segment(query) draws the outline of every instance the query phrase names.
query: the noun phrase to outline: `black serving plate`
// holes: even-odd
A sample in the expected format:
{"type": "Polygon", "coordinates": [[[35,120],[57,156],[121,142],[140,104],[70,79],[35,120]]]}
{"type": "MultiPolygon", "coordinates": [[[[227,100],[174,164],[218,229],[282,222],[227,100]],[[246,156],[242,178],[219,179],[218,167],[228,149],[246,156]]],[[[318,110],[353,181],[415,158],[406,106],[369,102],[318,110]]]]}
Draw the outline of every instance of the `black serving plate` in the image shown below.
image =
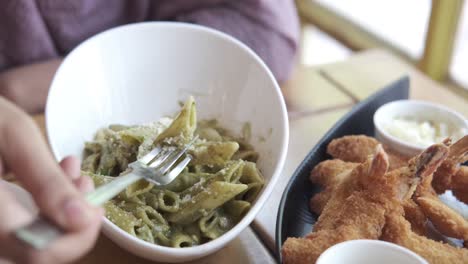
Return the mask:
{"type": "Polygon", "coordinates": [[[283,193],[278,212],[276,226],[276,249],[278,261],[282,262],[281,248],[287,237],[302,237],[312,230],[318,216],[309,210],[309,199],[316,193],[320,191],[319,187],[312,184],[309,180],[310,171],[321,161],[332,158],[326,152],[327,146],[332,139],[338,138],[346,135],[363,134],[370,136],[374,136],[373,116],[376,110],[382,105],[395,100],[407,99],[409,94],[409,77],[404,77],[399,80],[389,85],[375,94],[355,106],[351,111],[335,124],[308,154],[293,174],[283,193]]]}

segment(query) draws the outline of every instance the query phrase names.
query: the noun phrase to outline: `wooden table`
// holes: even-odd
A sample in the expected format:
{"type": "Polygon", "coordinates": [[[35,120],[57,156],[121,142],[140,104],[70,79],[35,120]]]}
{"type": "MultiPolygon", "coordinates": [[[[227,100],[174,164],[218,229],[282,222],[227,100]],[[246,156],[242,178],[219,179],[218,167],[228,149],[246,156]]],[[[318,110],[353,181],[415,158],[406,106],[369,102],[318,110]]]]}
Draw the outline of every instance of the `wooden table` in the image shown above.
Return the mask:
{"type": "MultiPolygon", "coordinates": [[[[343,62],[315,67],[298,66],[293,75],[292,79],[282,87],[288,105],[290,121],[290,138],[287,159],[284,169],[271,197],[256,218],[251,227],[247,229],[236,239],[223,249],[212,255],[192,263],[275,263],[271,253],[274,252],[274,235],[278,205],[283,191],[292,173],[308,152],[335,122],[347,112],[358,102],[389,83],[405,75],[409,75],[411,80],[411,98],[431,101],[446,105],[468,117],[468,101],[455,95],[435,82],[430,80],[417,70],[389,53],[379,50],[373,50],[353,55],[350,59],[343,62]]],[[[106,237],[101,236],[96,246],[90,253],[77,263],[89,264],[114,262],[123,263],[153,263],[132,255],[118,247],[106,237]]],[[[43,116],[35,116],[37,123],[43,128],[43,116]]]]}

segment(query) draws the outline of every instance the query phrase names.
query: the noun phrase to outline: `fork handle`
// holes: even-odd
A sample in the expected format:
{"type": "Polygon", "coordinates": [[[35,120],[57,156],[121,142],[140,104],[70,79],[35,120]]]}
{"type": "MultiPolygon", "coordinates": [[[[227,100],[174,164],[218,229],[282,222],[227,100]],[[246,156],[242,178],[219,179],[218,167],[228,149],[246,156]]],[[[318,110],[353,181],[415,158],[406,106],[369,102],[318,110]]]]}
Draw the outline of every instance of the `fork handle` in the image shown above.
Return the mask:
{"type": "Polygon", "coordinates": [[[130,185],[142,178],[140,175],[136,174],[131,170],[128,174],[117,177],[113,180],[106,184],[102,185],[97,188],[92,192],[91,192],[86,195],[86,199],[91,205],[99,206],[103,204],[111,199],[116,196],[130,185]]]}
{"type": "MultiPolygon", "coordinates": [[[[51,242],[61,236],[64,232],[61,228],[48,220],[43,216],[38,216],[33,222],[26,226],[18,229],[15,232],[15,236],[19,239],[27,243],[37,249],[43,249],[51,242]]],[[[142,178],[131,171],[128,174],[117,177],[110,182],[99,187],[95,190],[87,195],[86,196],[86,200],[93,205],[100,206],[117,195],[131,184],[142,178]]]]}

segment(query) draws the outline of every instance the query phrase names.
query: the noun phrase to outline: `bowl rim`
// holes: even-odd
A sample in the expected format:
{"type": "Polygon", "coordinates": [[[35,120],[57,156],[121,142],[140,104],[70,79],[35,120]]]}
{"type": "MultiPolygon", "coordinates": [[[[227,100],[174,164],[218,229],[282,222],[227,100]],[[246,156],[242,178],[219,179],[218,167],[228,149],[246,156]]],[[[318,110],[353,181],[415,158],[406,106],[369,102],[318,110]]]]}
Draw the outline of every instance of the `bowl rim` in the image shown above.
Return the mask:
{"type": "Polygon", "coordinates": [[[58,146],[54,142],[49,132],[51,127],[50,113],[51,109],[50,97],[60,87],[55,84],[57,78],[64,69],[67,64],[67,58],[77,53],[91,42],[96,41],[106,35],[118,33],[136,28],[162,28],[166,27],[171,30],[182,29],[193,30],[216,37],[224,41],[232,43],[244,52],[246,52],[264,71],[272,85],[273,91],[279,100],[279,106],[281,109],[282,122],[280,126],[283,132],[280,144],[280,154],[270,179],[264,187],[263,192],[259,195],[247,214],[232,228],[221,236],[213,240],[203,244],[186,248],[173,248],[150,243],[130,235],[111,222],[105,216],[104,218],[102,231],[109,237],[108,231],[114,232],[131,241],[137,246],[146,250],[163,252],[168,255],[182,259],[195,255],[199,256],[203,256],[209,254],[230,242],[249,226],[270,196],[276,184],[283,169],[288,150],[289,140],[289,123],[286,104],[278,83],[273,74],[264,61],[250,48],[239,40],[223,32],[205,26],[181,22],[171,22],[152,21],[144,22],[132,23],[115,27],[101,32],[87,39],[74,48],[71,52],[66,55],[53,77],[48,94],[45,110],[45,125],[47,137],[52,153],[57,160],[65,157],[60,157],[58,150],[58,146]],[[206,254],[199,252],[207,252],[206,254]]]}
{"type": "Polygon", "coordinates": [[[416,260],[422,264],[429,264],[426,260],[416,253],[400,245],[385,241],[380,240],[364,239],[358,239],[354,240],[350,240],[338,243],[332,246],[327,249],[321,254],[317,260],[318,264],[321,259],[323,261],[324,258],[329,255],[335,253],[340,250],[344,247],[348,246],[351,244],[357,244],[363,246],[370,245],[368,244],[373,244],[373,246],[377,246],[386,249],[400,252],[409,257],[416,260]]]}
{"type": "MultiPolygon", "coordinates": [[[[381,126],[383,121],[381,117],[382,113],[392,106],[397,105],[402,105],[404,104],[412,106],[417,106],[428,107],[431,111],[436,110],[440,110],[447,114],[452,116],[458,119],[464,123],[464,128],[468,130],[468,120],[460,113],[446,106],[428,101],[412,99],[403,99],[387,103],[383,105],[374,113],[373,120],[374,126],[377,131],[384,137],[392,143],[390,144],[398,145],[409,148],[415,151],[421,151],[425,149],[425,147],[417,145],[413,143],[405,141],[394,136],[389,133],[381,126]]],[[[407,114],[410,116],[412,114],[407,114]]]]}

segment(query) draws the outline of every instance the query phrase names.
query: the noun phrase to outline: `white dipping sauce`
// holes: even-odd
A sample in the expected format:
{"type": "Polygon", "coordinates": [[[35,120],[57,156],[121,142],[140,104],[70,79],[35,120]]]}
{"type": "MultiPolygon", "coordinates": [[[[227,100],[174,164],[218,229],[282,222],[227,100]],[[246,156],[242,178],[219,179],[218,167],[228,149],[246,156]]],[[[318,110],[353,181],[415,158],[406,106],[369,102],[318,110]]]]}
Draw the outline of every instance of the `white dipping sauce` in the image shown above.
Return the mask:
{"type": "Polygon", "coordinates": [[[454,141],[460,139],[463,135],[467,133],[466,129],[452,129],[447,123],[441,122],[435,122],[427,120],[423,121],[419,121],[409,117],[395,117],[394,119],[385,125],[385,130],[391,135],[399,139],[422,147],[426,147],[436,143],[440,143],[445,139],[450,137],[454,141]]]}

